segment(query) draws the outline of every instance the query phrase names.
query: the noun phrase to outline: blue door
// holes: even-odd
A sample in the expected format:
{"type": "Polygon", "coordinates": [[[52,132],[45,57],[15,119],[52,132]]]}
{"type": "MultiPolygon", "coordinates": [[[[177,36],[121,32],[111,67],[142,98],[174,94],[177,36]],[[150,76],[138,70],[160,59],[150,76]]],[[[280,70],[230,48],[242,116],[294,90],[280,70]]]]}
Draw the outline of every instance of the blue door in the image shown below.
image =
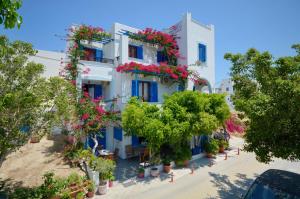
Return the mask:
{"type": "MultiPolygon", "coordinates": [[[[106,149],[106,130],[107,129],[103,128],[99,131],[101,132],[101,136],[99,135],[97,135],[98,146],[102,146],[103,149],[106,149]]],[[[85,143],[85,147],[83,148],[93,148],[95,144],[92,138],[90,136],[87,138],[87,142],[85,143]]]]}
{"type": "Polygon", "coordinates": [[[139,143],[139,138],[138,137],[133,135],[132,138],[132,146],[137,146],[141,143],[139,143]]]}

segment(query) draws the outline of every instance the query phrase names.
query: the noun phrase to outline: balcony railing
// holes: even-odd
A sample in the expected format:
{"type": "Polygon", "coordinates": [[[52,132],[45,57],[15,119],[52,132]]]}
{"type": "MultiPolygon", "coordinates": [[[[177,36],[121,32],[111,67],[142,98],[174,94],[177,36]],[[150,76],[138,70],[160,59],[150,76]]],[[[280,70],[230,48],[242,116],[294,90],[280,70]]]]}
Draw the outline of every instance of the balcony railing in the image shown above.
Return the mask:
{"type": "Polygon", "coordinates": [[[91,61],[103,63],[114,64],[114,60],[113,59],[105,58],[91,58],[81,57],[80,60],[87,61],[91,61]]]}

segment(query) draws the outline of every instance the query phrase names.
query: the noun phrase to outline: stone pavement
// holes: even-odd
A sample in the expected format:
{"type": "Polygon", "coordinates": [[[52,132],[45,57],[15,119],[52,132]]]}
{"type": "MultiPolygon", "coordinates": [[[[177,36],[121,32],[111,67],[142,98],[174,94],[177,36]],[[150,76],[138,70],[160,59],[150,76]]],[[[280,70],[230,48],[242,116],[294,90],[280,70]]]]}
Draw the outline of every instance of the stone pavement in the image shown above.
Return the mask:
{"type": "MultiPolygon", "coordinates": [[[[160,186],[164,184],[168,184],[172,183],[171,180],[171,173],[173,174],[173,178],[174,182],[179,179],[185,176],[191,175],[193,167],[195,172],[202,167],[210,167],[216,164],[221,164],[222,161],[225,161],[225,154],[218,154],[215,159],[202,158],[204,157],[194,160],[190,161],[190,168],[175,168],[168,174],[162,172],[159,177],[153,178],[154,177],[149,177],[142,179],[137,178],[135,173],[134,173],[136,166],[134,165],[134,161],[129,164],[128,169],[121,163],[125,168],[121,169],[122,173],[117,173],[117,175],[122,175],[116,178],[121,180],[114,182],[114,186],[107,191],[109,192],[105,195],[96,195],[95,199],[109,198],[113,199],[114,198],[123,198],[124,195],[128,195],[132,192],[137,190],[141,191],[146,190],[160,186]],[[128,177],[126,180],[126,176],[128,177]]],[[[238,155],[238,148],[241,148],[244,142],[241,138],[232,137],[230,140],[230,150],[226,151],[228,159],[233,158],[238,155]]]]}

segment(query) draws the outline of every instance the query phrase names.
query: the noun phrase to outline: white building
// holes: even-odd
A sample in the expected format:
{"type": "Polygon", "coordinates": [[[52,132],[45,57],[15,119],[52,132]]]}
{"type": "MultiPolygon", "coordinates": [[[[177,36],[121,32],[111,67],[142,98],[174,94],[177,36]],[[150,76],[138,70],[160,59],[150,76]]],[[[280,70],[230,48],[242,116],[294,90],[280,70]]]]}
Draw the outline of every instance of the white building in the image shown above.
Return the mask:
{"type": "MultiPolygon", "coordinates": [[[[92,59],[86,60],[81,60],[82,72],[88,68],[90,70],[88,74],[80,74],[77,79],[77,85],[79,89],[84,87],[92,97],[97,97],[102,96],[104,100],[108,101],[114,98],[118,98],[117,107],[122,111],[132,95],[137,95],[150,103],[159,104],[163,103],[163,95],[172,93],[178,91],[179,87],[178,83],[167,82],[161,81],[158,77],[152,76],[144,77],[140,75],[135,76],[129,73],[120,73],[115,70],[118,65],[128,63],[132,61],[147,65],[154,64],[158,64],[157,58],[158,48],[150,44],[130,39],[127,34],[122,34],[125,32],[138,33],[139,29],[118,23],[114,23],[110,31],[112,37],[112,41],[106,43],[88,42],[81,42],[83,49],[93,53],[92,59]],[[133,47],[142,49],[135,55],[128,53],[133,47]]],[[[214,29],[213,25],[204,25],[191,18],[191,13],[186,13],[179,22],[163,31],[176,36],[180,54],[185,59],[177,59],[178,64],[187,65],[190,70],[195,70],[208,82],[208,86],[194,86],[190,79],[185,87],[189,90],[201,90],[205,92],[212,92],[210,89],[214,87],[215,81],[215,56],[214,29]]],[[[137,147],[140,141],[138,137],[125,136],[121,129],[117,127],[107,127],[104,133],[104,137],[100,140],[100,144],[105,148],[111,150],[119,149],[119,154],[121,158],[126,158],[126,150],[127,146],[137,147]]]]}
{"type": "Polygon", "coordinates": [[[38,51],[36,55],[29,58],[29,61],[32,61],[36,63],[40,63],[44,65],[45,66],[44,71],[45,72],[41,75],[46,78],[57,76],[58,76],[61,69],[61,62],[65,59],[66,55],[65,53],[50,51],[40,50],[36,50],[38,51]]]}
{"type": "Polygon", "coordinates": [[[234,94],[233,81],[230,78],[226,79],[222,80],[222,81],[219,88],[216,89],[216,93],[221,93],[226,94],[225,100],[226,98],[226,102],[232,111],[233,109],[234,111],[234,106],[232,101],[231,96],[232,95],[234,94]]]}

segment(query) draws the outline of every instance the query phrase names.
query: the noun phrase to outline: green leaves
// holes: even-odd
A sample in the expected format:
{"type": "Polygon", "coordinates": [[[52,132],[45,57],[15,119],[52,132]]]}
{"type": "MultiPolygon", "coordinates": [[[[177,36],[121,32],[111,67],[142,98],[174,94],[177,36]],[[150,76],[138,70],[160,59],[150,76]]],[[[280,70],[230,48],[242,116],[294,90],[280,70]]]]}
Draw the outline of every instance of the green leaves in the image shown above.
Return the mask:
{"type": "Polygon", "coordinates": [[[291,160],[300,159],[300,114],[299,116],[300,105],[300,44],[292,46],[298,53],[296,56],[284,57],[273,59],[271,53],[265,52],[261,53],[254,49],[250,49],[245,55],[237,54],[238,55],[226,54],[224,58],[232,62],[232,68],[231,75],[234,82],[235,95],[233,97],[235,108],[246,113],[250,120],[250,124],[246,134],[246,150],[256,153],[257,159],[263,162],[267,162],[271,161],[272,157],[277,157],[291,160]]]}
{"type": "Polygon", "coordinates": [[[180,151],[188,149],[190,151],[188,143],[193,135],[210,134],[223,123],[229,116],[229,109],[224,99],[224,95],[216,94],[211,94],[209,95],[191,91],[186,91],[182,92],[177,92],[169,96],[166,96],[162,107],[158,108],[156,105],[152,105],[139,101],[135,98],[131,98],[122,114],[122,126],[127,135],[135,135],[145,138],[152,151],[159,152],[161,146],[169,146],[179,153],[180,151]]]}
{"type": "Polygon", "coordinates": [[[38,134],[47,132],[52,125],[61,125],[62,120],[69,120],[73,112],[72,109],[76,107],[71,105],[75,103],[74,91],[72,90],[73,86],[67,81],[59,77],[51,78],[47,80],[41,77],[44,67],[45,66],[28,61],[29,56],[34,55],[36,51],[33,49],[31,44],[19,41],[11,42],[4,36],[0,36],[0,65],[0,152],[0,159],[9,152],[16,149],[26,142],[32,133],[38,134]],[[29,127],[30,130],[24,132],[23,127],[29,127]]]}
{"type": "Polygon", "coordinates": [[[21,7],[22,3],[22,1],[20,0],[1,0],[0,3],[0,24],[4,24],[4,27],[7,29],[11,29],[15,27],[16,25],[19,29],[23,21],[23,19],[17,12],[17,10],[21,7]]]}

